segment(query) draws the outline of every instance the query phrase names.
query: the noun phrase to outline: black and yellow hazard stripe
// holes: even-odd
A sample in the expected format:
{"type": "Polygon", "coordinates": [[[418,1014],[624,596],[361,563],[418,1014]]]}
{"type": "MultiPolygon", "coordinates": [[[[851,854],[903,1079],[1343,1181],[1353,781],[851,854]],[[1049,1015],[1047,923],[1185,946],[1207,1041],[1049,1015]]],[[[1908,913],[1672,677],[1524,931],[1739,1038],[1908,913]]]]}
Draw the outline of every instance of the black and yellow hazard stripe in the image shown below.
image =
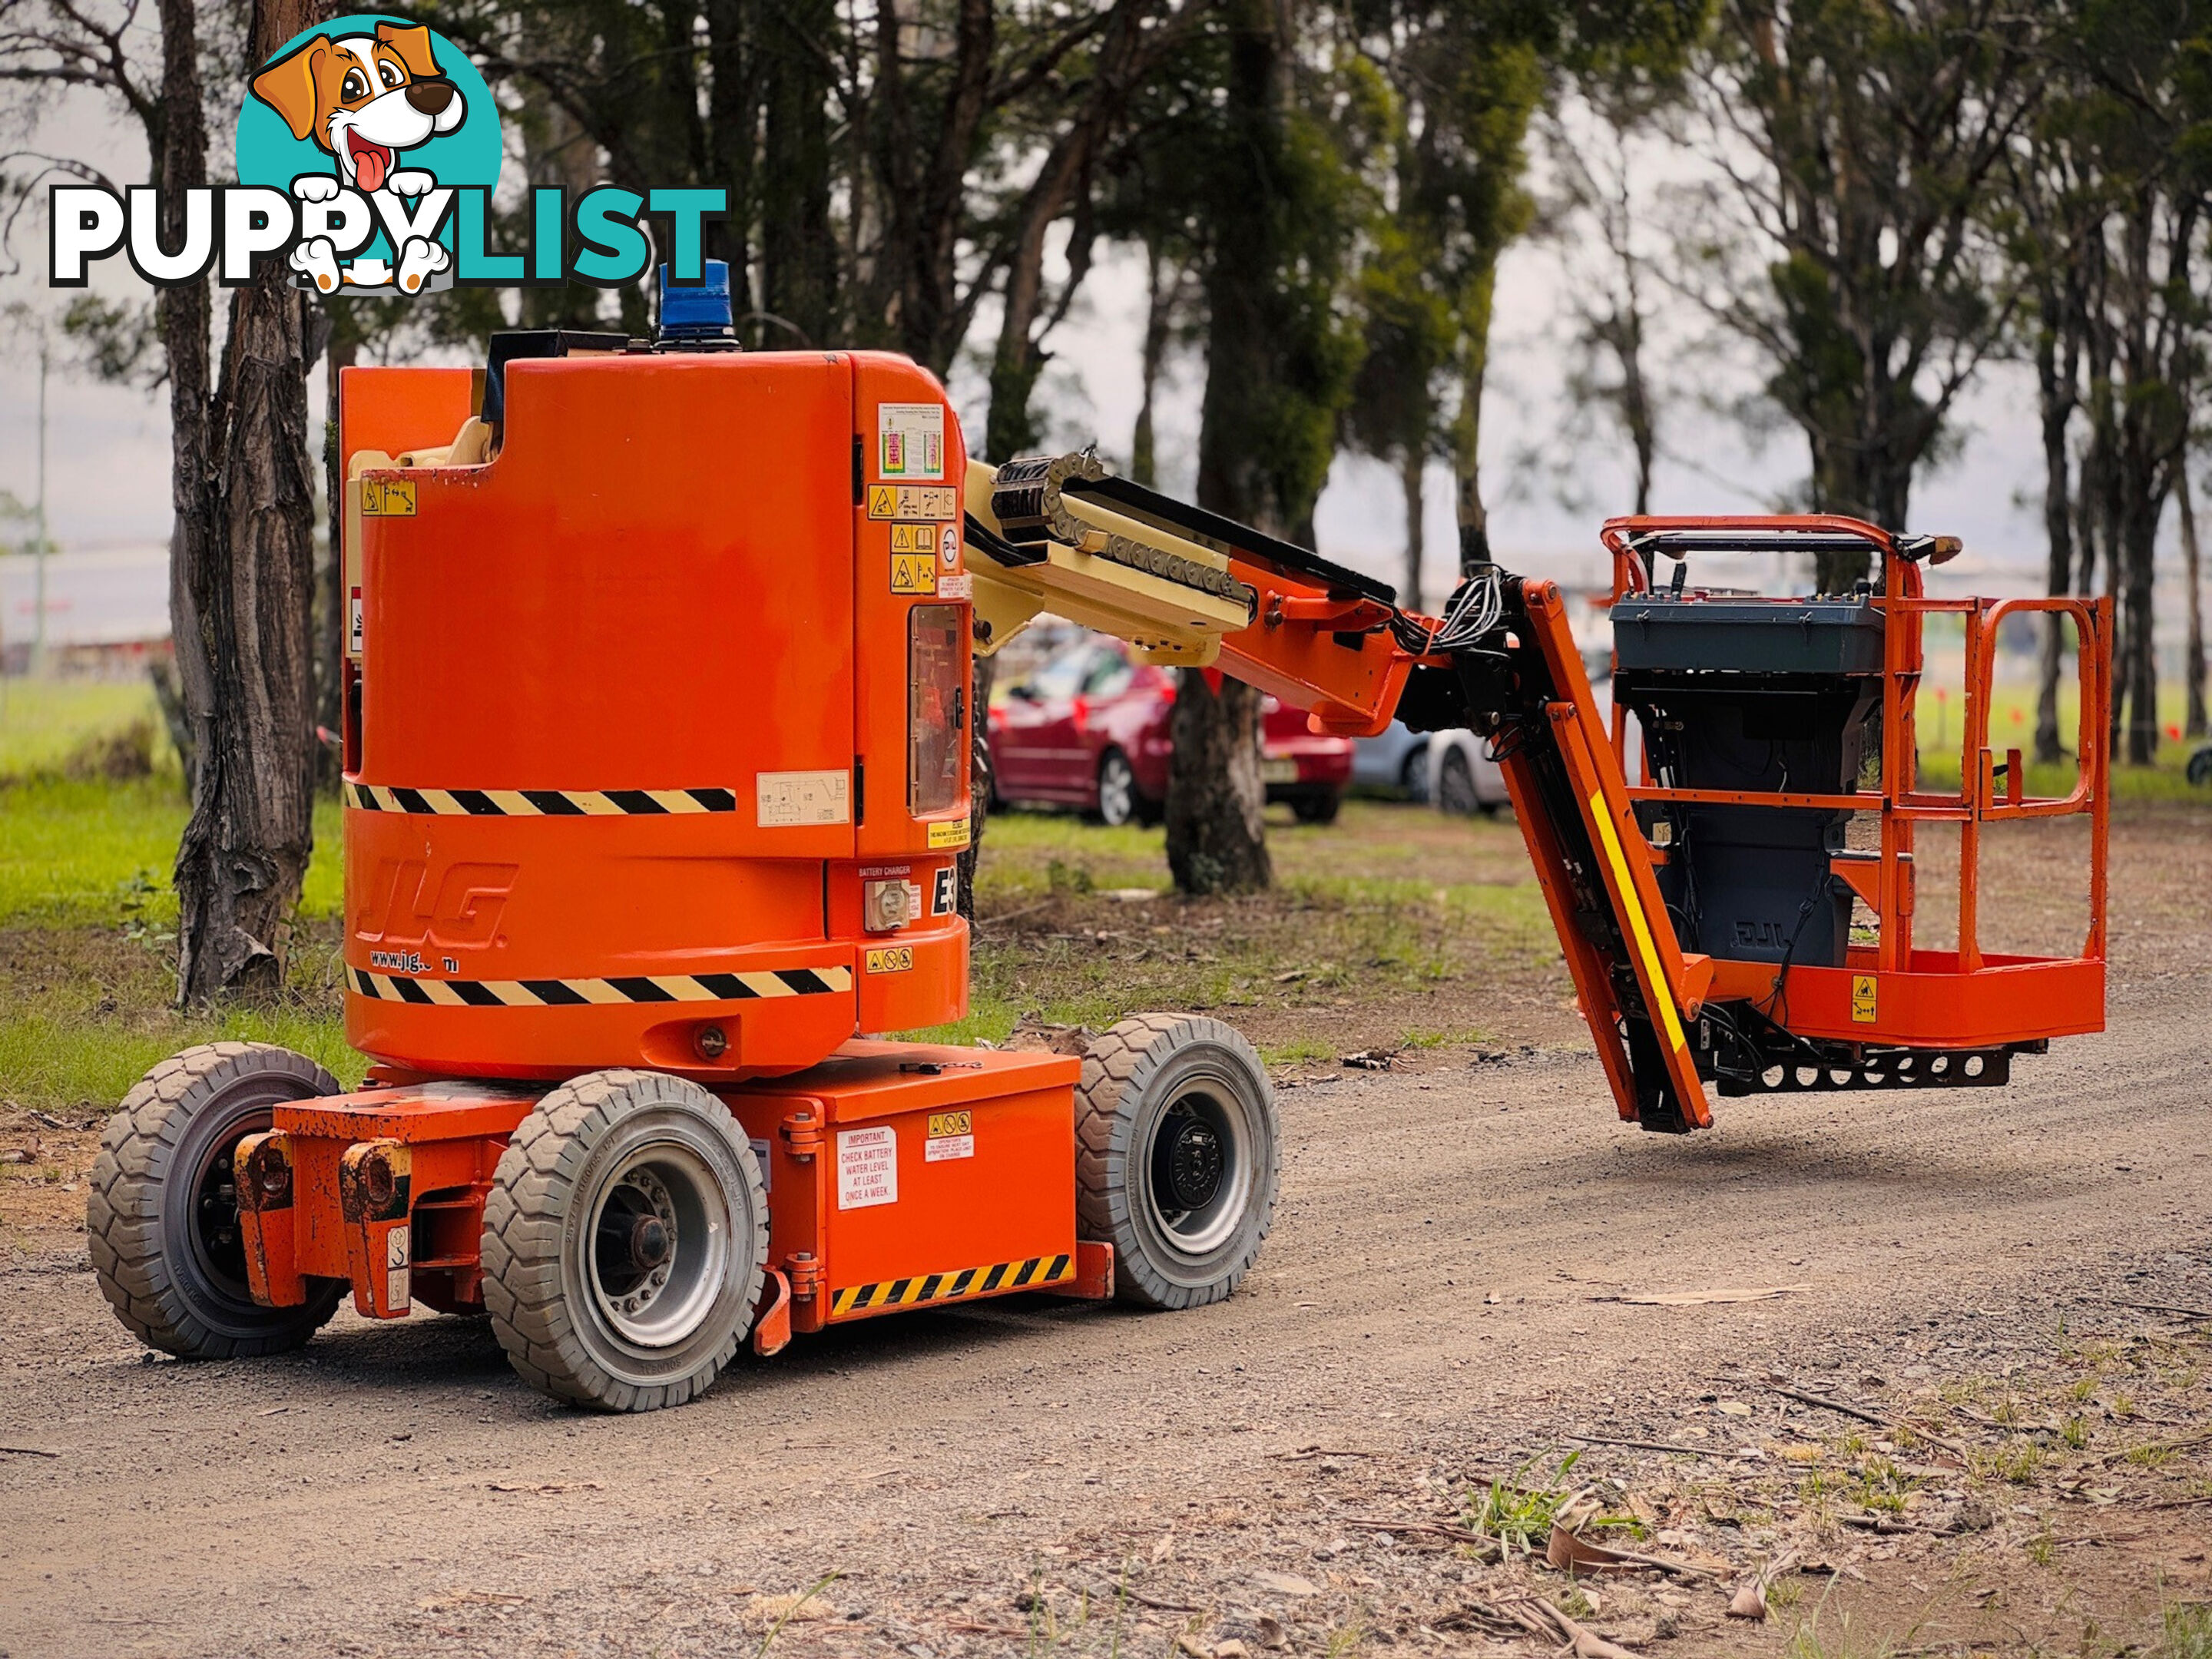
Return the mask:
{"type": "Polygon", "coordinates": [[[1066,1254],[842,1288],[832,1291],[831,1317],[841,1317],[851,1314],[1054,1285],[1075,1277],[1074,1257],[1066,1254]]]}
{"type": "Polygon", "coordinates": [[[571,817],[730,813],[738,810],[738,794],[726,788],[586,791],[532,789],[421,789],[348,782],[344,786],[347,804],[361,811],[434,816],[571,817]]]}
{"type": "Polygon", "coordinates": [[[431,978],[379,973],[350,967],[345,971],[352,989],[367,998],[422,1006],[562,1006],[714,1001],[796,997],[848,992],[852,987],[852,970],[841,965],[767,970],[603,978],[480,981],[431,978]]]}

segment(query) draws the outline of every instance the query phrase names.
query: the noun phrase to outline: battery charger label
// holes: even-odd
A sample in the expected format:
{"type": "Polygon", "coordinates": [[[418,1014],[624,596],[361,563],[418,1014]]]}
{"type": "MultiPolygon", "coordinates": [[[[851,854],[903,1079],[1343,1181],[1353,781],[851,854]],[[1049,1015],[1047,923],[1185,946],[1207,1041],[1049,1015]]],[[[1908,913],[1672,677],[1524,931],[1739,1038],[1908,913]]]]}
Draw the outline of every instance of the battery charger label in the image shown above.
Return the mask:
{"type": "Polygon", "coordinates": [[[840,1210],[891,1204],[897,1200],[896,1130],[888,1125],[837,1132],[837,1200],[840,1210]]]}

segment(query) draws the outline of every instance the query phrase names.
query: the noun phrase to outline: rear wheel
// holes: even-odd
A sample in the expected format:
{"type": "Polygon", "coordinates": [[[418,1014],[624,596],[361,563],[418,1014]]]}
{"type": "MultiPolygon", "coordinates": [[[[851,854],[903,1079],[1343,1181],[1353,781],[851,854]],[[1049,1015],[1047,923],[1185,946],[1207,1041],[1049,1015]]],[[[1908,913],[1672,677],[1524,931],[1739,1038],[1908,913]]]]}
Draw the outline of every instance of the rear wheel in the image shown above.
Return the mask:
{"type": "Polygon", "coordinates": [[[1333,823],[1339,815],[1340,795],[1334,790],[1294,796],[1290,802],[1295,817],[1301,823],[1321,824],[1333,823]]]}
{"type": "Polygon", "coordinates": [[[251,1297],[239,1218],[233,1159],[240,1139],[271,1128],[274,1106],[342,1092],[338,1081],[312,1060],[278,1047],[222,1042],[189,1048],[158,1064],[130,1091],[107,1124],[90,1179],[86,1216],[88,1250],[98,1283],[123,1323],[151,1346],[181,1357],[216,1358],[252,1356],[296,1349],[332,1316],[345,1287],[334,1280],[311,1281],[307,1302],[298,1307],[263,1307],[251,1297]]]}
{"type": "Polygon", "coordinates": [[[1133,769],[1127,757],[1118,749],[1108,749],[1100,762],[1097,782],[1097,811],[1100,820],[1107,825],[1119,827],[1137,820],[1140,811],[1140,798],[1133,769]]]}
{"type": "Polygon", "coordinates": [[[699,1085],[664,1073],[614,1069],[579,1078],[550,1092],[517,1130],[498,1165],[485,1206],[482,1249],[485,1302],[495,1331],[517,1372],[544,1393],[610,1410],[643,1411],[684,1403],[706,1390],[734,1354],[760,1298],[768,1248],[768,1211],[763,1175],[748,1139],[723,1103],[699,1085]]]}
{"type": "Polygon", "coordinates": [[[1219,1301],[1231,1294],[1249,1268],[1272,1224],[1278,1180],[1279,1133],[1271,1086],[1256,1053],[1241,1035],[1212,1018],[1149,1013],[1124,1019],[1090,1044],[1078,1097],[1078,1207],[1081,1234],[1115,1247],[1116,1294],[1123,1301],[1152,1308],[1183,1308],[1219,1301]]]}

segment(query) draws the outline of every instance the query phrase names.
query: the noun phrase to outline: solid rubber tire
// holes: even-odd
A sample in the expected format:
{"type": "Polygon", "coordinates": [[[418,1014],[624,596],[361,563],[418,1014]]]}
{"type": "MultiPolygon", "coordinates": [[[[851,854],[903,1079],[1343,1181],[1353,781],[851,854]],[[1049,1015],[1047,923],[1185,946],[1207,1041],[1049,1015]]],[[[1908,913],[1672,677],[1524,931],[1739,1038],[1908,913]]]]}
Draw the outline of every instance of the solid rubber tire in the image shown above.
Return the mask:
{"type": "Polygon", "coordinates": [[[185,1193],[180,1209],[169,1178],[177,1170],[191,1182],[216,1146],[267,1127],[271,1104],[338,1094],[343,1088],[328,1072],[307,1057],[270,1044],[227,1042],[191,1047],[156,1064],[127,1095],[107,1122],[90,1177],[85,1214],[88,1252],[100,1288],[125,1326],[153,1348],[188,1358],[246,1358],[298,1349],[333,1316],[346,1287],[336,1280],[311,1280],[304,1305],[266,1308],[239,1297],[207,1277],[185,1232],[194,1194],[185,1193]]]}
{"type": "Polygon", "coordinates": [[[1079,1235],[1115,1246],[1116,1299],[1151,1309],[1182,1309],[1218,1302],[1231,1294],[1251,1267],[1272,1225],[1279,1178],[1280,1135],[1272,1087],[1256,1051],[1242,1035],[1218,1020],[1191,1015],[1151,1013],[1126,1018],[1088,1045],[1076,1096],[1079,1235]],[[1139,1218],[1148,1177],[1149,1131],[1183,1091],[1195,1065],[1243,1097],[1259,1128],[1252,1197],[1234,1234],[1201,1260],[1179,1259],[1166,1250],[1139,1218]]]}
{"type": "Polygon", "coordinates": [[[749,1139],[723,1103],[699,1085],[665,1073],[623,1068],[586,1074],[550,1091],[518,1127],[501,1158],[485,1205],[481,1251],[485,1305],[495,1333],[515,1371],[536,1389],[557,1398],[610,1411],[643,1412],[685,1403],[707,1390],[734,1355],[760,1299],[769,1245],[766,1186],[749,1139]],[[621,1339],[604,1325],[580,1268],[579,1231],[588,1224],[592,1182],[631,1152],[653,1141],[655,1132],[674,1133],[690,1151],[721,1165],[725,1199],[737,1200],[731,1217],[732,1262],[715,1304],[699,1329],[653,1358],[623,1352],[621,1339]]]}

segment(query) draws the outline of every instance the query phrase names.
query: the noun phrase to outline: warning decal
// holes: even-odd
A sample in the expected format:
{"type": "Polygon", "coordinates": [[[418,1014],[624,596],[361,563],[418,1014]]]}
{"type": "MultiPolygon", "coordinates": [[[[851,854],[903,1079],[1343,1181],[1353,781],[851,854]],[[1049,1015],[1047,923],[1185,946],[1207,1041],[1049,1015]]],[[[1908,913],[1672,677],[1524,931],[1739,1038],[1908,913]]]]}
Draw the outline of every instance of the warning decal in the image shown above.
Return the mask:
{"type": "Polygon", "coordinates": [[[878,472],[886,478],[939,479],[945,476],[945,408],[938,404],[885,404],[878,405],[878,472]]]}
{"type": "Polygon", "coordinates": [[[414,480],[363,479],[361,483],[361,511],[363,517],[415,516],[416,508],[416,487],[414,480]]]}
{"type": "Polygon", "coordinates": [[[1852,977],[1850,1017],[1853,1023],[1875,1023],[1877,1018],[1877,1000],[1876,978],[1871,975],[1856,975],[1852,977]]]}
{"type": "Polygon", "coordinates": [[[869,950],[866,954],[865,965],[866,973],[872,974],[910,971],[913,966],[913,947],[885,947],[869,950]]]}
{"type": "Polygon", "coordinates": [[[840,1210],[895,1203],[897,1196],[896,1136],[892,1126],[883,1126],[837,1132],[837,1200],[840,1210]]]}
{"type": "Polygon", "coordinates": [[[971,1110],[959,1110],[932,1114],[927,1120],[927,1136],[925,1146],[925,1160],[929,1163],[971,1158],[975,1155],[971,1110]]]}
{"type": "Polygon", "coordinates": [[[877,483],[866,487],[868,518],[874,520],[941,520],[953,518],[959,511],[957,490],[950,487],[919,487],[877,483]]]}
{"type": "Polygon", "coordinates": [[[963,818],[955,821],[930,823],[928,830],[928,845],[931,849],[964,848],[969,844],[971,830],[969,820],[963,818]]]}
{"type": "Polygon", "coordinates": [[[933,553],[926,551],[919,553],[892,553],[890,590],[895,595],[933,595],[938,591],[936,562],[933,553]]]}

